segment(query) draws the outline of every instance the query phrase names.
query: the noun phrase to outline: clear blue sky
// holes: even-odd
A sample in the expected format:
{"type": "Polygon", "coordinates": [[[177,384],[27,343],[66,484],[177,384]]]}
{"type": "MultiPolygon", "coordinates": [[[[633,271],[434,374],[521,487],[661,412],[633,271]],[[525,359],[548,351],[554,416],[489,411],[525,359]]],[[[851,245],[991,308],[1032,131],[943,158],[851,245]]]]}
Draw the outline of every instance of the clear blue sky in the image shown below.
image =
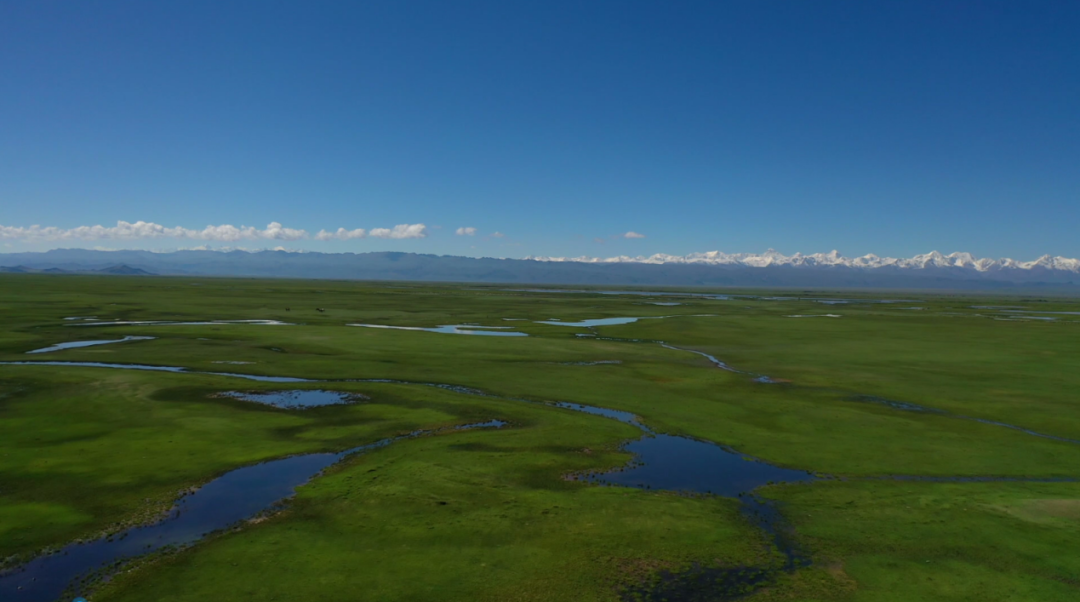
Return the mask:
{"type": "Polygon", "coordinates": [[[277,246],[328,251],[394,250],[487,256],[643,254],[766,250],[907,256],[933,249],[1029,259],[1044,253],[1080,257],[1080,2],[750,1],[279,2],[9,0],[0,4],[0,226],[8,228],[0,252],[60,247],[173,248],[206,243],[172,239],[51,239],[19,234],[33,224],[64,229],[139,220],[192,229],[227,224],[317,231],[426,224],[426,238],[235,242],[233,246],[277,246]],[[458,227],[476,227],[475,236],[455,235],[458,227]]]}

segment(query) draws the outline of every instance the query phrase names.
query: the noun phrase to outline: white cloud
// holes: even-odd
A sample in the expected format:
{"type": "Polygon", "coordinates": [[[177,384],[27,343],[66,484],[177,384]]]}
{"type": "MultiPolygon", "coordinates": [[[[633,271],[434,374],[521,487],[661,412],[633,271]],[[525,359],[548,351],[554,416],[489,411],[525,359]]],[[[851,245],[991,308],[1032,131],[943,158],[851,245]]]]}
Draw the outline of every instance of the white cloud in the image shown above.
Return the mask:
{"type": "Polygon", "coordinates": [[[456,235],[463,236],[475,236],[477,229],[474,227],[461,227],[456,230],[456,235]]]}
{"type": "Polygon", "coordinates": [[[248,240],[294,241],[314,238],[319,241],[356,239],[368,236],[378,238],[401,239],[424,238],[427,234],[425,224],[400,224],[391,229],[378,228],[367,231],[361,228],[350,230],[339,228],[335,231],[320,230],[313,238],[306,230],[288,228],[277,222],[272,222],[262,229],[249,226],[209,225],[200,230],[180,227],[166,227],[156,223],[140,221],[134,222],[118,221],[116,226],[80,226],[68,229],[49,226],[32,225],[28,227],[0,226],[0,240],[17,240],[30,242],[80,240],[125,240],[169,238],[217,242],[234,242],[248,240]]]}
{"type": "Polygon", "coordinates": [[[276,240],[296,240],[308,237],[307,231],[285,228],[279,223],[273,222],[268,225],[266,230],[259,234],[259,237],[276,240]]]}
{"type": "Polygon", "coordinates": [[[82,240],[116,240],[171,238],[229,242],[241,240],[256,240],[260,239],[281,240],[297,240],[307,238],[309,234],[303,230],[286,228],[277,222],[272,222],[263,230],[247,226],[236,227],[231,225],[209,225],[200,230],[179,227],[169,228],[155,223],[139,221],[133,223],[118,221],[116,227],[94,226],[83,226],[67,229],[35,225],[28,227],[0,226],[0,238],[35,241],[82,240]]]}
{"type": "Polygon", "coordinates": [[[495,238],[502,238],[506,236],[502,233],[500,232],[494,232],[491,236],[495,238]]]}
{"type": "Polygon", "coordinates": [[[378,228],[372,229],[369,233],[370,237],[381,238],[400,239],[423,238],[427,236],[426,229],[428,228],[423,224],[399,224],[392,229],[382,228],[378,228]]]}
{"type": "Polygon", "coordinates": [[[645,235],[632,231],[624,233],[623,237],[629,239],[638,239],[645,238],[645,235]]]}
{"type": "Polygon", "coordinates": [[[320,241],[335,240],[346,240],[363,238],[368,234],[364,229],[360,228],[352,230],[347,230],[344,228],[340,228],[335,232],[329,232],[325,230],[321,230],[315,235],[315,239],[320,241]]]}

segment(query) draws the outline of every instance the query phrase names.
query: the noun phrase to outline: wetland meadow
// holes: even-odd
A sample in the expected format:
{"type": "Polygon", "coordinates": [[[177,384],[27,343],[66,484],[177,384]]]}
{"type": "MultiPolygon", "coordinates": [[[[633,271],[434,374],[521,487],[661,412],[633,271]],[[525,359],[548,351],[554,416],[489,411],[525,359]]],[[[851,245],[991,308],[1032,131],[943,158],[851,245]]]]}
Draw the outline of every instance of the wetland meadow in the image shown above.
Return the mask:
{"type": "Polygon", "coordinates": [[[1080,592],[1080,300],[1033,294],[793,290],[611,289],[260,279],[0,274],[0,601],[51,602],[82,596],[94,602],[437,600],[544,601],[1073,601],[1080,592]]]}

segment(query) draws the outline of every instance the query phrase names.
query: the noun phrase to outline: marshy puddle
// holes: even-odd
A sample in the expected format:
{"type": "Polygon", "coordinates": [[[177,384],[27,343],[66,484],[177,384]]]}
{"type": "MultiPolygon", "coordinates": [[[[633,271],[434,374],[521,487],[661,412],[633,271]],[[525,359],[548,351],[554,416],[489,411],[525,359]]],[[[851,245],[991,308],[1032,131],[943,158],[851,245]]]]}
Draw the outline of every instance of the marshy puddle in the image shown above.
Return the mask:
{"type": "Polygon", "coordinates": [[[96,316],[74,316],[70,317],[66,317],[62,319],[66,321],[83,320],[96,320],[99,318],[96,316]]]}
{"type": "Polygon", "coordinates": [[[655,433],[630,412],[567,402],[551,403],[556,407],[607,417],[637,427],[644,433],[642,437],[623,445],[622,449],[635,454],[635,459],[627,466],[609,471],[570,476],[574,480],[582,479],[593,483],[651,489],[721,495],[728,497],[740,497],[763,485],[809,481],[816,478],[811,472],[780,467],[746,456],[719,444],[687,437],[655,433]]]}
{"type": "Polygon", "coordinates": [[[752,492],[759,486],[786,483],[808,482],[817,478],[810,472],[780,467],[742,455],[729,448],[710,442],[685,437],[654,433],[632,413],[563,402],[556,406],[612,418],[637,427],[644,432],[642,438],[623,444],[622,449],[636,456],[626,466],[609,471],[567,476],[572,480],[582,480],[604,486],[619,486],[650,490],[735,497],[741,502],[740,512],[747,521],[764,532],[785,559],[781,566],[705,567],[696,564],[686,571],[662,571],[655,582],[624,590],[623,600],[713,600],[738,598],[769,583],[782,571],[790,572],[811,564],[810,556],[796,543],[793,530],[774,502],[757,497],[752,492]]]}
{"type": "Polygon", "coordinates": [[[503,289],[509,292],[559,293],[576,294],[626,295],[634,296],[679,297],[686,297],[717,300],[728,300],[732,297],[728,295],[705,293],[697,293],[665,291],[634,291],[600,290],[562,289],[545,289],[538,288],[534,289],[503,289]]]}
{"type": "Polygon", "coordinates": [[[738,497],[764,485],[808,481],[816,477],[810,472],[779,467],[743,456],[732,450],[716,444],[684,437],[660,434],[651,434],[623,446],[624,450],[633,453],[638,459],[626,467],[610,472],[589,474],[585,480],[599,484],[719,495],[729,497],[738,497]]]}
{"type": "Polygon", "coordinates": [[[382,325],[372,324],[358,324],[346,324],[350,326],[372,328],[430,332],[450,334],[494,336],[519,337],[529,336],[525,333],[507,330],[512,327],[504,326],[456,325],[443,325],[431,328],[382,325]]]}
{"type": "Polygon", "coordinates": [[[324,390],[290,390],[286,391],[230,391],[217,394],[217,396],[258,403],[286,409],[301,409],[322,406],[348,404],[370,399],[363,394],[324,390]]]}
{"type": "Polygon", "coordinates": [[[503,427],[505,422],[494,420],[436,431],[418,431],[336,453],[317,453],[294,456],[236,469],[213,480],[191,494],[180,498],[164,519],[151,525],[131,528],[106,538],[68,545],[56,553],[37,558],[13,571],[0,575],[0,599],[15,602],[54,602],[67,590],[77,594],[87,589],[79,580],[112,565],[168,547],[183,547],[194,543],[212,532],[227,528],[265,512],[278,509],[285,500],[293,495],[295,488],[317,476],[325,469],[351,455],[380,448],[401,440],[450,431],[503,427]]]}
{"type": "Polygon", "coordinates": [[[809,298],[804,297],[796,299],[802,301],[810,301],[829,305],[852,304],[868,303],[871,304],[885,304],[908,303],[917,302],[916,300],[904,299],[839,299],[809,298]]]}
{"type": "Polygon", "coordinates": [[[565,321],[554,319],[542,321],[538,321],[535,323],[557,326],[582,327],[588,328],[604,326],[609,326],[629,324],[642,320],[677,318],[702,317],[715,317],[715,314],[688,314],[686,315],[650,316],[636,317],[617,317],[609,318],[589,319],[577,321],[565,321]]]}
{"type": "Polygon", "coordinates": [[[224,320],[202,321],[106,321],[86,322],[75,324],[69,326],[129,326],[133,325],[142,326],[161,326],[184,325],[253,325],[284,326],[295,325],[295,324],[274,320],[224,320]]]}
{"type": "Polygon", "coordinates": [[[790,318],[807,318],[818,317],[839,318],[843,316],[835,314],[808,314],[806,315],[790,315],[784,316],[790,318]]]}
{"type": "Polygon", "coordinates": [[[552,402],[548,404],[556,407],[608,418],[632,425],[640,429],[647,434],[653,434],[650,429],[640,422],[639,418],[631,412],[624,411],[592,406],[570,402],[552,402]]]}
{"type": "MultiPolygon", "coordinates": [[[[255,362],[247,361],[237,361],[221,360],[216,361],[212,361],[211,363],[218,364],[241,365],[248,365],[255,364],[255,362]]],[[[198,339],[201,340],[210,340],[208,339],[198,339]]]]}
{"type": "Polygon", "coordinates": [[[633,317],[618,317],[614,318],[588,319],[575,322],[568,322],[557,320],[538,321],[537,323],[558,326],[581,327],[591,327],[620,325],[633,323],[643,318],[633,317]]]}
{"type": "Polygon", "coordinates": [[[750,374],[750,373],[738,370],[728,365],[724,362],[709,354],[700,351],[676,347],[663,342],[658,343],[665,348],[677,351],[692,353],[706,358],[718,368],[731,372],[741,374],[750,374]]]}
{"type": "Polygon", "coordinates": [[[33,354],[53,352],[62,350],[125,342],[155,339],[157,337],[143,336],[127,336],[121,339],[80,341],[61,343],[55,345],[26,352],[28,354],[33,354]]]}
{"type": "Polygon", "coordinates": [[[1033,310],[1013,310],[1008,309],[1004,310],[1000,310],[1004,313],[1008,313],[1027,314],[1027,313],[1038,314],[1065,315],[1080,315],[1080,312],[1070,311],[1055,311],[1033,310]]]}
{"type": "Polygon", "coordinates": [[[974,421],[979,423],[1011,429],[1029,435],[1066,443],[1080,444],[1080,440],[1057,436],[1039,432],[1016,425],[993,420],[952,413],[948,411],[907,402],[897,401],[869,395],[859,395],[848,398],[853,401],[872,403],[889,407],[893,409],[904,411],[927,413],[958,419],[974,421]]]}
{"type": "Polygon", "coordinates": [[[585,366],[608,365],[615,365],[624,363],[620,360],[598,360],[596,361],[561,362],[560,365],[575,366],[585,366]]]}
{"type": "Polygon", "coordinates": [[[748,522],[762,530],[785,558],[780,566],[757,567],[753,566],[731,567],[706,566],[696,563],[687,569],[678,571],[662,570],[647,584],[628,588],[623,591],[622,599],[627,602],[684,602],[732,600],[741,599],[770,584],[780,572],[790,572],[812,565],[811,556],[796,542],[796,535],[775,504],[752,496],[743,496],[740,512],[748,522]]]}
{"type": "Polygon", "coordinates": [[[0,365],[51,366],[83,367],[121,369],[178,373],[188,373],[218,376],[226,376],[264,382],[290,383],[309,382],[319,382],[307,379],[291,377],[268,376],[234,373],[200,371],[182,367],[113,363],[93,362],[55,361],[9,361],[0,363],[0,365]]]}

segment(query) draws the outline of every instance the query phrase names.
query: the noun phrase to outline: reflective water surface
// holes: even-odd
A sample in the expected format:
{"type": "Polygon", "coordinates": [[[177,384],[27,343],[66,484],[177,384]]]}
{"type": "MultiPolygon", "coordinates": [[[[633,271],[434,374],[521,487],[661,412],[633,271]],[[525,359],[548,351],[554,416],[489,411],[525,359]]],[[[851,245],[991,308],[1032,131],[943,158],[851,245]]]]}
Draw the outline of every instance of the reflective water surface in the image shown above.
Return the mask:
{"type": "Polygon", "coordinates": [[[9,361],[0,363],[0,365],[53,366],[87,367],[167,372],[178,373],[191,373],[233,377],[265,382],[293,383],[300,382],[315,382],[308,379],[289,377],[269,376],[235,373],[213,372],[198,371],[182,367],[116,363],[64,361],[9,361]]]}
{"type": "MultiPolygon", "coordinates": [[[[350,455],[383,447],[399,440],[432,434],[432,431],[417,431],[407,435],[383,440],[337,453],[318,453],[295,456],[236,469],[208,483],[193,493],[180,498],[164,519],[151,525],[131,528],[109,537],[88,542],[68,545],[56,553],[40,557],[11,572],[0,575],[0,600],[7,602],[54,602],[67,590],[77,594],[86,590],[78,580],[117,562],[147,554],[169,546],[184,546],[192,544],[208,534],[274,509],[293,494],[295,488],[316,476],[323,470],[350,455]]],[[[503,427],[505,422],[493,420],[488,422],[465,425],[450,430],[503,427]]]]}
{"type": "Polygon", "coordinates": [[[219,396],[258,403],[286,409],[299,409],[322,406],[354,403],[368,398],[362,394],[324,390],[302,390],[272,391],[229,391],[218,394],[219,396]]]}
{"type": "Polygon", "coordinates": [[[808,481],[815,479],[814,475],[806,471],[783,468],[743,456],[732,450],[716,444],[684,437],[661,434],[652,434],[627,444],[622,448],[641,458],[629,467],[610,472],[589,475],[588,481],[609,485],[713,494],[730,497],[737,497],[765,484],[808,481]]]}
{"type": "Polygon", "coordinates": [[[420,331],[451,334],[516,337],[529,336],[525,333],[506,330],[512,327],[498,326],[458,325],[443,325],[436,327],[413,327],[367,324],[347,324],[347,326],[399,330],[420,331]]]}
{"type": "Polygon", "coordinates": [[[32,354],[45,353],[69,349],[78,348],[124,342],[155,339],[157,337],[145,336],[127,336],[121,339],[81,341],[59,343],[48,347],[32,350],[25,353],[32,354]]]}
{"type": "Polygon", "coordinates": [[[536,323],[558,326],[581,327],[589,327],[606,326],[627,324],[635,322],[642,318],[634,317],[616,317],[612,318],[589,319],[573,322],[553,320],[545,321],[539,321],[536,323]]]}
{"type": "Polygon", "coordinates": [[[253,319],[255,320],[224,320],[202,321],[121,321],[117,320],[107,321],[85,322],[74,324],[68,326],[122,326],[131,325],[154,326],[181,325],[255,325],[286,326],[295,324],[275,320],[271,320],[253,319]]]}
{"type": "Polygon", "coordinates": [[[715,314],[687,314],[685,315],[649,316],[639,317],[617,317],[593,319],[589,319],[577,321],[564,321],[556,319],[541,321],[537,321],[537,323],[556,326],[585,327],[590,328],[594,327],[620,325],[633,323],[639,320],[648,320],[687,317],[715,317],[715,314]]]}

